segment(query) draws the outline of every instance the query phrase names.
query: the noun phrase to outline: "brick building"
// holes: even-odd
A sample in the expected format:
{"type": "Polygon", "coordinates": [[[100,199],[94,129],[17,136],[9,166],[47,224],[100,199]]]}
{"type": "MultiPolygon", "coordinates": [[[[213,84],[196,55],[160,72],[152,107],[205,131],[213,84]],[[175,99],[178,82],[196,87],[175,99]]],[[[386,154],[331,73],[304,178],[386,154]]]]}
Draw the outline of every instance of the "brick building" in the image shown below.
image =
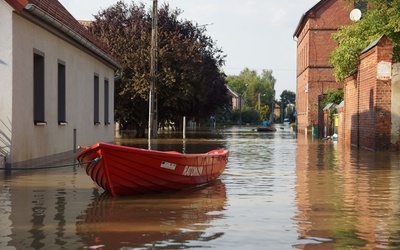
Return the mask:
{"type": "Polygon", "coordinates": [[[318,137],[323,137],[325,126],[324,122],[322,101],[327,90],[332,88],[339,89],[343,89],[343,83],[336,82],[334,78],[332,68],[329,64],[329,55],[338,44],[330,36],[337,31],[338,27],[349,24],[351,21],[349,15],[354,5],[349,6],[349,2],[338,0],[321,0],[304,14],[301,18],[297,27],[293,35],[297,42],[297,89],[296,98],[297,120],[297,128],[299,133],[311,134],[311,129],[318,129],[318,137]]]}
{"type": "Polygon", "coordinates": [[[377,151],[394,150],[399,150],[400,142],[400,110],[398,97],[400,94],[398,64],[394,65],[392,72],[391,58],[393,53],[392,47],[392,43],[386,36],[382,36],[362,51],[359,57],[359,62],[357,73],[345,80],[345,85],[344,107],[339,110],[339,140],[345,143],[345,144],[377,151]]]}

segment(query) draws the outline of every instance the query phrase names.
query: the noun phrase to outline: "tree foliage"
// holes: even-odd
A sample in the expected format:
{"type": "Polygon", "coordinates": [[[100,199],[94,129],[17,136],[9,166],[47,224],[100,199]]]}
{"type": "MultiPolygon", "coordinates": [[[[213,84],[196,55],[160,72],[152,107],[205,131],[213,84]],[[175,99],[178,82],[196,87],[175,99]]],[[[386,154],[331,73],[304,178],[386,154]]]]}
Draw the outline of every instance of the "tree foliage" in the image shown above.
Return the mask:
{"type": "Polygon", "coordinates": [[[368,9],[363,12],[362,19],[349,25],[341,27],[338,32],[333,35],[333,39],[338,42],[338,45],[330,55],[330,63],[334,68],[334,75],[337,81],[342,81],[357,69],[358,57],[361,51],[365,49],[369,44],[383,35],[387,35],[393,42],[394,46],[393,62],[400,62],[400,47],[399,43],[400,35],[400,1],[386,0],[368,0],[368,9]]]}
{"type": "Polygon", "coordinates": [[[271,106],[275,95],[274,86],[277,80],[273,77],[272,70],[263,70],[259,76],[257,73],[257,71],[246,68],[241,71],[239,75],[233,75],[227,76],[226,80],[229,87],[231,87],[234,91],[243,96],[245,106],[257,110],[260,114],[260,119],[267,118],[272,109],[271,106]]]}
{"type": "Polygon", "coordinates": [[[280,102],[282,106],[283,104],[283,109],[284,109],[289,105],[287,104],[292,104],[294,105],[296,101],[296,96],[295,92],[289,90],[285,90],[281,93],[280,98],[281,98],[280,102]]]}
{"type": "Polygon", "coordinates": [[[343,89],[328,89],[326,92],[326,96],[323,101],[323,104],[324,106],[330,103],[333,103],[337,105],[341,103],[344,99],[344,93],[343,89]]]}
{"type": "Polygon", "coordinates": [[[250,124],[254,125],[255,124],[259,124],[261,119],[260,120],[260,115],[258,111],[252,108],[246,107],[245,107],[241,110],[237,110],[233,111],[231,119],[237,123],[235,124],[239,124],[240,119],[242,122],[241,126],[242,125],[250,124]]]}
{"type": "MultiPolygon", "coordinates": [[[[222,51],[206,33],[205,27],[185,20],[178,19],[182,11],[179,9],[171,10],[168,4],[164,4],[158,10],[158,45],[156,94],[158,103],[158,119],[160,123],[172,121],[179,125],[182,116],[187,116],[188,119],[200,119],[205,118],[228,103],[227,90],[225,86],[225,75],[220,71],[220,67],[224,65],[225,56],[222,51]]],[[[138,135],[144,137],[144,129],[148,123],[148,98],[150,83],[150,68],[152,15],[150,11],[146,11],[146,7],[143,3],[127,5],[122,0],[113,5],[94,16],[95,20],[91,25],[89,29],[98,39],[107,45],[111,53],[120,63],[123,67],[124,73],[121,79],[115,82],[115,120],[132,125],[139,131],[143,131],[138,135]]]]}

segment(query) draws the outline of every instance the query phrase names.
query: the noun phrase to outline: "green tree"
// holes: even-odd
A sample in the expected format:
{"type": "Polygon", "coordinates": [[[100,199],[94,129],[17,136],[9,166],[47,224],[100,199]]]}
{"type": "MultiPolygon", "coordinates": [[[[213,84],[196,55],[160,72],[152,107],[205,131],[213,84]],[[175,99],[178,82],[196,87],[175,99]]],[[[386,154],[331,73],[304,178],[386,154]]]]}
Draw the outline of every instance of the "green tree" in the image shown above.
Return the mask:
{"type": "Polygon", "coordinates": [[[271,107],[275,94],[274,87],[276,80],[273,76],[272,70],[263,70],[259,76],[257,73],[257,71],[246,68],[241,71],[239,75],[233,75],[227,76],[226,80],[229,87],[239,94],[243,96],[245,106],[256,111],[259,115],[259,119],[268,118],[269,115],[272,109],[271,107]]]}
{"type": "Polygon", "coordinates": [[[232,121],[234,121],[236,125],[238,121],[239,122],[241,116],[242,124],[259,124],[260,120],[260,116],[258,111],[252,108],[246,107],[245,107],[241,110],[235,110],[232,115],[232,121]]]}
{"type": "Polygon", "coordinates": [[[341,103],[343,101],[344,97],[344,93],[343,89],[328,89],[326,92],[326,96],[323,101],[323,104],[324,106],[330,103],[333,103],[337,105],[341,103]]]}
{"type": "MultiPolygon", "coordinates": [[[[189,21],[178,20],[179,15],[183,12],[179,9],[171,10],[168,4],[164,4],[158,10],[158,46],[156,91],[158,104],[158,119],[161,124],[172,121],[176,124],[180,124],[182,115],[190,119],[205,119],[218,110],[225,108],[228,102],[227,90],[225,86],[225,75],[220,71],[220,67],[224,65],[225,56],[222,51],[209,36],[205,34],[206,28],[189,21]]],[[[148,98],[150,83],[151,26],[152,21],[151,12],[147,12],[143,3],[137,5],[133,2],[130,6],[120,1],[97,14],[89,29],[98,39],[107,45],[110,52],[120,63],[124,69],[124,73],[121,79],[115,82],[115,120],[132,125],[138,132],[137,137],[144,137],[144,131],[148,123],[148,98]]]]}
{"type": "MultiPolygon", "coordinates": [[[[291,112],[293,111],[292,109],[294,106],[296,102],[296,96],[295,92],[288,90],[283,90],[280,96],[280,100],[279,104],[281,105],[281,111],[283,112],[281,116],[281,118],[287,117],[292,118],[291,116],[292,116],[291,112]],[[288,105],[291,104],[293,105],[288,109],[288,105]]],[[[281,122],[283,122],[282,120],[281,122]]]]}
{"type": "Polygon", "coordinates": [[[330,55],[330,63],[334,68],[334,75],[337,81],[342,81],[357,69],[358,57],[361,51],[366,48],[369,44],[383,35],[387,35],[391,39],[394,44],[394,49],[393,62],[400,62],[400,47],[399,43],[400,39],[400,1],[384,0],[368,0],[368,9],[363,14],[361,20],[340,28],[337,33],[333,34],[333,39],[338,42],[338,45],[330,55]]]}
{"type": "Polygon", "coordinates": [[[295,92],[288,90],[283,90],[280,96],[281,102],[281,106],[282,104],[284,109],[285,108],[289,105],[287,104],[295,104],[296,100],[296,96],[295,92]]]}

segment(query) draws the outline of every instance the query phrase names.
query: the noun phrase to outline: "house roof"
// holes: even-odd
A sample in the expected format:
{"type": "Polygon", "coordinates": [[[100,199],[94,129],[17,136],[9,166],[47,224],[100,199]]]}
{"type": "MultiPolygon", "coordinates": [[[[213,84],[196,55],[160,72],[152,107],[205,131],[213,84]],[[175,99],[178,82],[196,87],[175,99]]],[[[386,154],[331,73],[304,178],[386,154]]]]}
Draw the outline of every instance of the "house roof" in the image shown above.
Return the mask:
{"type": "Polygon", "coordinates": [[[101,43],[82,25],[78,22],[58,0],[28,0],[5,0],[14,10],[20,13],[25,10],[32,13],[44,21],[71,37],[83,46],[88,48],[95,53],[113,65],[117,69],[123,70],[119,64],[110,54],[106,47],[101,43]]]}
{"type": "Polygon", "coordinates": [[[362,51],[361,52],[360,54],[362,54],[368,51],[372,48],[375,47],[384,36],[383,35],[381,36],[371,43],[362,51]]]}
{"type": "Polygon", "coordinates": [[[306,23],[309,18],[314,16],[315,12],[320,8],[326,3],[330,0],[321,0],[313,6],[313,7],[303,14],[297,26],[293,35],[293,37],[298,37],[306,23]]]}
{"type": "Polygon", "coordinates": [[[18,12],[21,12],[28,2],[28,0],[5,0],[12,8],[18,12]]]}
{"type": "Polygon", "coordinates": [[[233,90],[227,85],[225,85],[227,89],[229,94],[234,97],[237,98],[239,98],[240,97],[238,93],[237,93],[233,90]]]}
{"type": "Polygon", "coordinates": [[[336,106],[336,104],[332,103],[328,103],[323,109],[323,110],[327,110],[333,108],[337,107],[336,106]]]}

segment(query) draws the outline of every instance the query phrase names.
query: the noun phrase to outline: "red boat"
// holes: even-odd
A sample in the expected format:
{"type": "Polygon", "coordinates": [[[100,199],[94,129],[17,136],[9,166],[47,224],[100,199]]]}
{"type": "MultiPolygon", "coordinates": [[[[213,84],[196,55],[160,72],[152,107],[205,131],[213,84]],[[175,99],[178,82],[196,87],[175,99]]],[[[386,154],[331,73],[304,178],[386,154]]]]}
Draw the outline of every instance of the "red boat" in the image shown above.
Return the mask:
{"type": "Polygon", "coordinates": [[[105,143],[98,143],[78,153],[77,158],[83,168],[85,168],[87,174],[101,187],[113,196],[121,196],[157,192],[162,192],[182,189],[206,184],[211,182],[218,178],[224,171],[228,159],[229,151],[221,149],[213,150],[207,153],[201,154],[184,154],[174,151],[157,151],[105,143]]]}

